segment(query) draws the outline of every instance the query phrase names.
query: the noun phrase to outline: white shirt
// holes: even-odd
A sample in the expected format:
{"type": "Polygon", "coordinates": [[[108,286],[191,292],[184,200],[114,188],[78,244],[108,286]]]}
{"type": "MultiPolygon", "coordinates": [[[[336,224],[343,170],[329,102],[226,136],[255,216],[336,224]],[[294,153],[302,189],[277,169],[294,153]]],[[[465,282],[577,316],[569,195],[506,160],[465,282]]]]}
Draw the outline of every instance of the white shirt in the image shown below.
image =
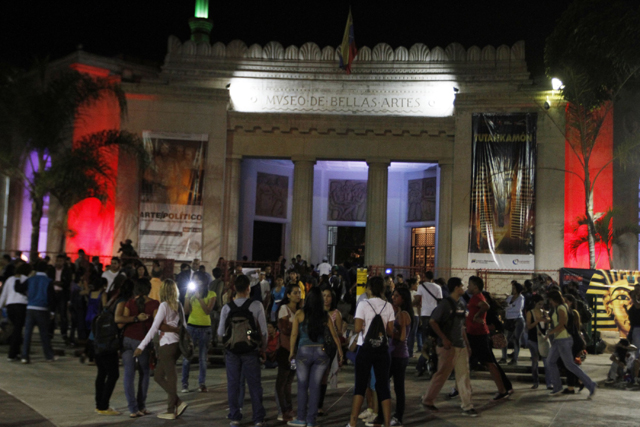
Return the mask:
{"type": "Polygon", "coordinates": [[[262,301],[265,302],[270,292],[270,283],[265,279],[260,282],[261,291],[262,297],[262,301]]]}
{"type": "Polygon", "coordinates": [[[320,276],[325,275],[331,276],[331,270],[332,268],[330,264],[326,262],[323,262],[317,266],[317,269],[320,276]]]}
{"type": "MultiPolygon", "coordinates": [[[[419,316],[420,314],[418,310],[420,308],[413,306],[413,315],[415,316],[419,316]]],[[[413,303],[413,299],[418,295],[418,292],[416,291],[410,291],[410,293],[413,303]]]]}
{"type": "Polygon", "coordinates": [[[428,293],[431,292],[436,298],[441,299],[443,298],[442,291],[441,287],[435,283],[429,282],[424,282],[418,286],[418,295],[421,296],[421,316],[430,316],[433,311],[439,302],[435,298],[428,293]],[[425,291],[425,287],[427,288],[429,292],[425,291]]]}
{"type": "Polygon", "coordinates": [[[106,292],[110,292],[112,289],[113,284],[116,277],[122,273],[119,271],[115,272],[115,273],[110,270],[110,269],[103,272],[102,277],[107,279],[108,285],[106,291],[106,292]]]}
{"type": "MultiPolygon", "coordinates": [[[[179,324],[179,312],[172,310],[166,302],[162,302],[159,307],[152,326],[143,340],[138,347],[142,350],[148,345],[159,330],[160,327],[163,322],[171,326],[177,327],[179,324]]],[[[169,332],[160,332],[161,336],[160,341],[161,346],[179,342],[179,336],[177,333],[169,332]]],[[[183,315],[182,321],[186,326],[186,321],[183,315]]]]}
{"type": "Polygon", "coordinates": [[[15,291],[15,284],[18,279],[22,283],[29,278],[26,276],[22,275],[20,276],[13,276],[7,279],[7,280],[2,288],[2,292],[0,296],[0,308],[12,304],[21,304],[26,305],[28,304],[28,300],[27,296],[15,291]]]}
{"type": "Polygon", "coordinates": [[[364,327],[358,337],[358,345],[363,345],[364,339],[373,319],[378,313],[381,315],[385,328],[389,322],[393,322],[395,319],[395,315],[392,304],[377,297],[374,297],[361,302],[356,309],[355,318],[364,320],[364,327]]]}

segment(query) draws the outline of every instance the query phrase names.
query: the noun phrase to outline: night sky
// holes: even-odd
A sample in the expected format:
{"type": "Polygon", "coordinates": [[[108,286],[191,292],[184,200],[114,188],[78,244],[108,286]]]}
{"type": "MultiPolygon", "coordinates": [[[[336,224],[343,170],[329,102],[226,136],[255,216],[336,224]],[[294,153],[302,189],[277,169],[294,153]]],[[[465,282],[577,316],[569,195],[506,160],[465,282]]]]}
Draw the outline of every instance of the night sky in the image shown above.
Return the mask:
{"type": "MultiPolygon", "coordinates": [[[[431,1],[345,1],[325,0],[321,1],[275,0],[249,1],[245,0],[225,1],[210,0],[209,16],[214,22],[211,42],[240,39],[249,45],[255,43],[264,44],[272,40],[280,42],[284,47],[293,44],[299,46],[308,41],[316,42],[321,48],[327,45],[338,46],[341,42],[350,2],[354,18],[356,45],[374,47],[377,43],[386,42],[394,48],[402,45],[408,48],[414,43],[421,42],[430,47],[445,47],[452,42],[460,42],[464,47],[509,44],[525,39],[530,72],[536,75],[543,72],[542,58],[545,38],[553,29],[556,20],[569,4],[569,0],[489,0],[435,2],[431,1]]],[[[122,55],[126,58],[161,64],[166,53],[167,37],[173,34],[184,40],[189,38],[188,18],[194,15],[195,0],[163,2],[133,0],[99,1],[82,1],[50,0],[46,1],[0,1],[0,40],[2,44],[2,61],[26,68],[36,56],[55,59],[68,54],[82,44],[85,51],[108,56],[122,55]]]]}

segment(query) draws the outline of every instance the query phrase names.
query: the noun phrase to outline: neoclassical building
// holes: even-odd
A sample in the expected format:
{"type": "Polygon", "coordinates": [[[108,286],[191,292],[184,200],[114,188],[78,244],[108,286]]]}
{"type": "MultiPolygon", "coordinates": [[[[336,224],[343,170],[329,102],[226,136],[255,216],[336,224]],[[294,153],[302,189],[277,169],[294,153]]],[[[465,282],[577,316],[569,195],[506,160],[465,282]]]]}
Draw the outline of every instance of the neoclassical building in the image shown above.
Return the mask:
{"type": "MultiPolygon", "coordinates": [[[[474,116],[485,114],[504,116],[530,113],[535,120],[535,189],[528,188],[535,196],[535,245],[531,238],[527,264],[518,269],[556,270],[564,265],[563,237],[565,192],[563,168],[565,164],[564,106],[550,85],[535,85],[526,67],[524,41],[510,46],[474,46],[466,48],[455,42],[443,48],[419,43],[394,48],[384,43],[360,47],[350,75],[338,68],[337,48],[308,42],[300,46],[283,46],[277,42],[248,46],[238,39],[228,44],[208,41],[208,28],[195,26],[191,41],[169,36],[166,58],[160,69],[78,51],[51,64],[54,69],[70,68],[120,79],[128,100],[128,116],[121,123],[106,102],[92,111],[96,120],[79,126],[77,133],[100,126],[113,126],[140,134],[157,163],[153,170],[138,171],[133,161],[121,153],[117,162],[117,183],[111,210],[88,203],[85,212],[71,212],[69,224],[79,232],[67,240],[67,252],[84,246],[89,252],[106,256],[118,250],[119,242],[130,238],[142,256],[167,256],[177,259],[201,258],[211,263],[220,258],[274,259],[299,255],[315,264],[326,256],[333,262],[362,257],[366,265],[428,265],[443,270],[473,267],[469,255],[474,152],[474,116]]],[[[29,230],[20,222],[29,205],[17,201],[8,208],[9,225],[4,248],[26,249],[19,236],[29,230]]],[[[57,251],[56,209],[53,200],[49,209],[47,250],[57,251]]]]}

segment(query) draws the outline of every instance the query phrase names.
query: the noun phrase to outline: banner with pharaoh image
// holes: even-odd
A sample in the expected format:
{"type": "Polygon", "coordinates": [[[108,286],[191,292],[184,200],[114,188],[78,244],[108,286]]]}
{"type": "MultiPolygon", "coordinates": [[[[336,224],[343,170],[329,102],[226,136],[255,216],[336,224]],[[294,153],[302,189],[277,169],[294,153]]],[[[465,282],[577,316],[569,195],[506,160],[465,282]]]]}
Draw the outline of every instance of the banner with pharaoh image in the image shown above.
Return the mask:
{"type": "Polygon", "coordinates": [[[524,114],[473,114],[471,203],[468,255],[468,268],[483,269],[533,270],[534,264],[536,133],[537,115],[532,113],[524,114]]]}
{"type": "Polygon", "coordinates": [[[640,285],[640,271],[634,270],[602,270],[563,268],[560,275],[562,285],[566,285],[572,281],[578,282],[581,294],[592,302],[595,298],[595,312],[591,322],[598,331],[618,332],[620,337],[626,337],[631,329],[630,323],[627,311],[633,304],[635,300],[640,302],[640,287],[637,295],[634,291],[635,287],[640,285]]]}
{"type": "Polygon", "coordinates": [[[161,257],[179,260],[189,260],[202,257],[202,231],[203,213],[202,198],[203,194],[204,172],[208,135],[204,134],[180,134],[144,131],[143,136],[144,145],[152,160],[152,165],[144,173],[140,193],[139,218],[139,256],[152,258],[161,257]]]}

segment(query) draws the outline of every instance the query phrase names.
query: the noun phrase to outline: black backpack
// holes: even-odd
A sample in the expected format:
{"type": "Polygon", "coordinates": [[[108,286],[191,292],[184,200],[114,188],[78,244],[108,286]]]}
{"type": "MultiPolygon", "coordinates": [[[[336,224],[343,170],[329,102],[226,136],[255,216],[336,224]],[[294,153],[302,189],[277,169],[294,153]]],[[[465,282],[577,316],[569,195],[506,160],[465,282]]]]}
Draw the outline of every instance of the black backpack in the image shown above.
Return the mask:
{"type": "Polygon", "coordinates": [[[386,301],[380,312],[376,313],[375,310],[368,300],[365,300],[376,314],[374,317],[364,338],[362,348],[366,350],[388,350],[388,339],[385,324],[380,314],[388,304],[386,301]]]}
{"type": "Polygon", "coordinates": [[[248,298],[241,306],[237,306],[234,301],[227,303],[230,309],[225,324],[225,333],[223,337],[223,343],[226,349],[235,354],[246,354],[259,348],[261,343],[261,334],[254,318],[253,314],[248,308],[254,301],[248,298]]]}
{"type": "Polygon", "coordinates": [[[116,323],[114,313],[110,310],[106,309],[94,318],[92,325],[92,330],[94,337],[94,350],[97,355],[116,352],[121,349],[121,332],[116,323]]]}

